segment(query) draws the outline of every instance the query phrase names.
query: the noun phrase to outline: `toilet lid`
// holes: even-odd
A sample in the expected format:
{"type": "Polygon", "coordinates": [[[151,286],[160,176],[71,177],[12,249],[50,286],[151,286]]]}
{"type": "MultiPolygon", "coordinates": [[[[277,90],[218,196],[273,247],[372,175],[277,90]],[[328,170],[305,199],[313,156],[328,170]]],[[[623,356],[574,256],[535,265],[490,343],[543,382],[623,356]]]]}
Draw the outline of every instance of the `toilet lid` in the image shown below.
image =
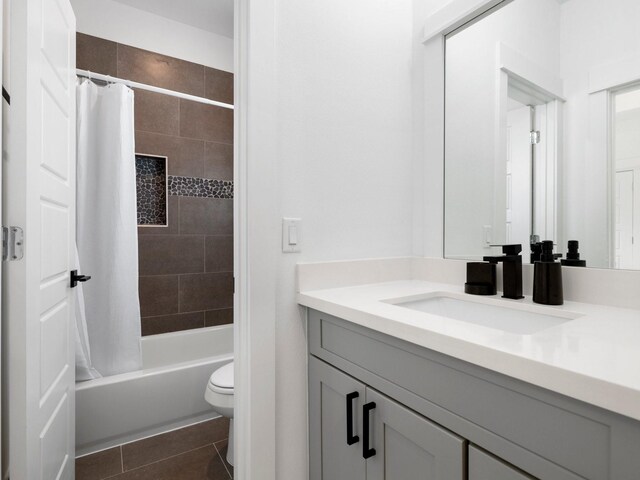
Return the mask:
{"type": "Polygon", "coordinates": [[[233,361],[232,363],[227,364],[213,372],[210,378],[210,383],[215,386],[220,388],[233,389],[234,387],[234,374],[233,361]]]}

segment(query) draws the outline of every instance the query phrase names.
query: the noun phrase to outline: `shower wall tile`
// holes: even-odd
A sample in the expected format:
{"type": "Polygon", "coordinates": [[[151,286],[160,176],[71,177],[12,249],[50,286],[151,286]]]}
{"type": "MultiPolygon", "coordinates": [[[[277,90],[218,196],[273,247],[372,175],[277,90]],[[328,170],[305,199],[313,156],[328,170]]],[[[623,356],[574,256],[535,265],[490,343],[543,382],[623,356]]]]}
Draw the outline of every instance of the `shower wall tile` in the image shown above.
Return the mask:
{"type": "Polygon", "coordinates": [[[205,248],[206,272],[233,272],[233,236],[229,235],[225,236],[210,236],[206,237],[205,248]]]}
{"type": "MultiPolygon", "coordinates": [[[[135,127],[136,153],[166,156],[170,183],[172,178],[174,189],[167,199],[168,226],[164,227],[139,227],[139,287],[142,333],[146,335],[233,323],[233,111],[136,89],[135,94],[135,127]]],[[[77,35],[78,67],[96,72],[208,98],[227,103],[233,103],[233,74],[137,48],[82,34],[77,35]]]]}
{"type": "Polygon", "coordinates": [[[208,178],[228,180],[233,180],[233,145],[220,143],[206,142],[204,152],[204,177],[208,178]]]}
{"type": "Polygon", "coordinates": [[[179,221],[178,217],[179,205],[179,201],[178,197],[172,196],[167,197],[167,216],[168,226],[138,226],[138,236],[147,235],[164,235],[179,234],[179,221]]]}
{"type": "Polygon", "coordinates": [[[233,144],[233,110],[180,99],[180,135],[184,137],[199,139],[214,142],[233,144]]]}
{"type": "Polygon", "coordinates": [[[180,197],[180,206],[179,210],[180,224],[180,234],[225,235],[233,235],[233,201],[226,199],[187,197],[180,197]]]}
{"type": "Polygon", "coordinates": [[[210,198],[229,199],[233,199],[233,182],[228,180],[222,180],[201,178],[177,176],[169,176],[169,195],[188,197],[210,198]]]}
{"type": "Polygon", "coordinates": [[[173,97],[153,92],[137,89],[134,94],[135,102],[135,129],[139,131],[158,133],[168,135],[179,135],[180,131],[180,99],[173,97]]]}
{"type": "Polygon", "coordinates": [[[139,276],[139,296],[141,312],[141,317],[173,314],[179,312],[179,279],[178,275],[168,275],[164,276],[139,276]]]}
{"type": "Polygon", "coordinates": [[[76,64],[77,68],[112,76],[117,76],[117,43],[89,35],[78,33],[76,44],[76,64]]]}
{"type": "Polygon", "coordinates": [[[233,323],[233,311],[232,307],[227,309],[214,310],[205,312],[205,326],[207,327],[231,324],[233,323]]]}
{"type": "Polygon", "coordinates": [[[145,225],[162,226],[167,224],[167,189],[168,183],[166,158],[140,155],[135,155],[137,203],[137,224],[141,226],[145,225]]]}
{"type": "Polygon", "coordinates": [[[204,272],[205,257],[204,240],[203,236],[171,235],[144,235],[138,237],[139,251],[139,272],[140,276],[191,273],[204,272]]]}
{"type": "Polygon", "coordinates": [[[117,61],[118,74],[121,78],[189,94],[199,96],[204,96],[205,67],[194,63],[122,44],[118,44],[117,61]]]}
{"type": "Polygon", "coordinates": [[[200,177],[204,176],[204,160],[205,150],[204,141],[142,131],[138,130],[135,135],[136,147],[136,152],[143,154],[160,155],[168,157],[168,171],[169,175],[177,176],[200,177]]]}
{"type": "Polygon", "coordinates": [[[188,313],[150,317],[142,317],[142,336],[159,334],[192,329],[201,328],[204,326],[205,312],[188,313]]]}
{"type": "Polygon", "coordinates": [[[180,308],[182,312],[187,312],[213,310],[225,308],[231,308],[233,305],[233,273],[215,273],[184,275],[180,275],[180,308]]]}
{"type": "Polygon", "coordinates": [[[232,73],[227,72],[209,67],[205,67],[205,72],[204,85],[205,89],[204,96],[209,99],[230,104],[234,104],[234,77],[232,73]]]}

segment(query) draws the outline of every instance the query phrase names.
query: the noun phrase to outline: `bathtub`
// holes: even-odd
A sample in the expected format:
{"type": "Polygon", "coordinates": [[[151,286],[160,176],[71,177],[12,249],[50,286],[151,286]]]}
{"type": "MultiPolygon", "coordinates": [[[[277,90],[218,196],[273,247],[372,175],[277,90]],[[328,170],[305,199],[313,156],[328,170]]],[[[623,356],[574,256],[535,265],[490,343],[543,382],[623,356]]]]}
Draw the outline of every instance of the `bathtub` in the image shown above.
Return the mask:
{"type": "Polygon", "coordinates": [[[141,339],[143,370],[83,382],[76,385],[76,455],[80,456],[219,416],[204,399],[205,388],[212,371],[233,360],[233,325],[227,325],[194,330],[148,336],[141,339]]]}

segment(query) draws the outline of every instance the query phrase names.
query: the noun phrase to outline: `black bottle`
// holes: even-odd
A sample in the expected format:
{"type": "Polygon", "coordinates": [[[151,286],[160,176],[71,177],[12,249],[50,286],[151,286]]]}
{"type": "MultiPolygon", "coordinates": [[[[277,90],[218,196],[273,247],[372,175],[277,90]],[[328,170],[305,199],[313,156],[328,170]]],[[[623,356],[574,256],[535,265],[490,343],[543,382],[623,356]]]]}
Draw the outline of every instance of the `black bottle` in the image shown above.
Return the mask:
{"type": "Polygon", "coordinates": [[[580,259],[579,246],[579,242],[576,240],[568,240],[568,249],[566,259],[561,260],[561,264],[564,266],[582,267],[586,267],[586,261],[580,259]]]}
{"type": "Polygon", "coordinates": [[[536,303],[551,305],[563,305],[562,264],[555,259],[560,256],[553,253],[553,241],[542,241],[542,252],[540,257],[540,261],[535,262],[534,267],[533,300],[536,303]]]}

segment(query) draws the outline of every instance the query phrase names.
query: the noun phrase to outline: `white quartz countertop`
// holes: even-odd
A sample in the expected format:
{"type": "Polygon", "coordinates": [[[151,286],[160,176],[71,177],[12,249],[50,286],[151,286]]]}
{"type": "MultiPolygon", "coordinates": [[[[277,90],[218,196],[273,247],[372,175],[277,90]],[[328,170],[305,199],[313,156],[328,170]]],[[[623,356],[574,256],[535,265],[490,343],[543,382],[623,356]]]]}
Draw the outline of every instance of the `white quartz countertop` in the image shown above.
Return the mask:
{"type": "Polygon", "coordinates": [[[585,303],[567,302],[561,306],[541,306],[533,303],[530,296],[520,300],[509,300],[496,296],[488,297],[468,296],[470,300],[482,303],[499,304],[524,310],[537,309],[578,317],[530,334],[519,334],[418,311],[389,303],[389,300],[438,292],[464,294],[462,287],[420,280],[408,280],[298,292],[298,302],[303,305],[388,335],[571,397],[635,419],[640,421],[640,310],[626,309],[585,303]]]}

